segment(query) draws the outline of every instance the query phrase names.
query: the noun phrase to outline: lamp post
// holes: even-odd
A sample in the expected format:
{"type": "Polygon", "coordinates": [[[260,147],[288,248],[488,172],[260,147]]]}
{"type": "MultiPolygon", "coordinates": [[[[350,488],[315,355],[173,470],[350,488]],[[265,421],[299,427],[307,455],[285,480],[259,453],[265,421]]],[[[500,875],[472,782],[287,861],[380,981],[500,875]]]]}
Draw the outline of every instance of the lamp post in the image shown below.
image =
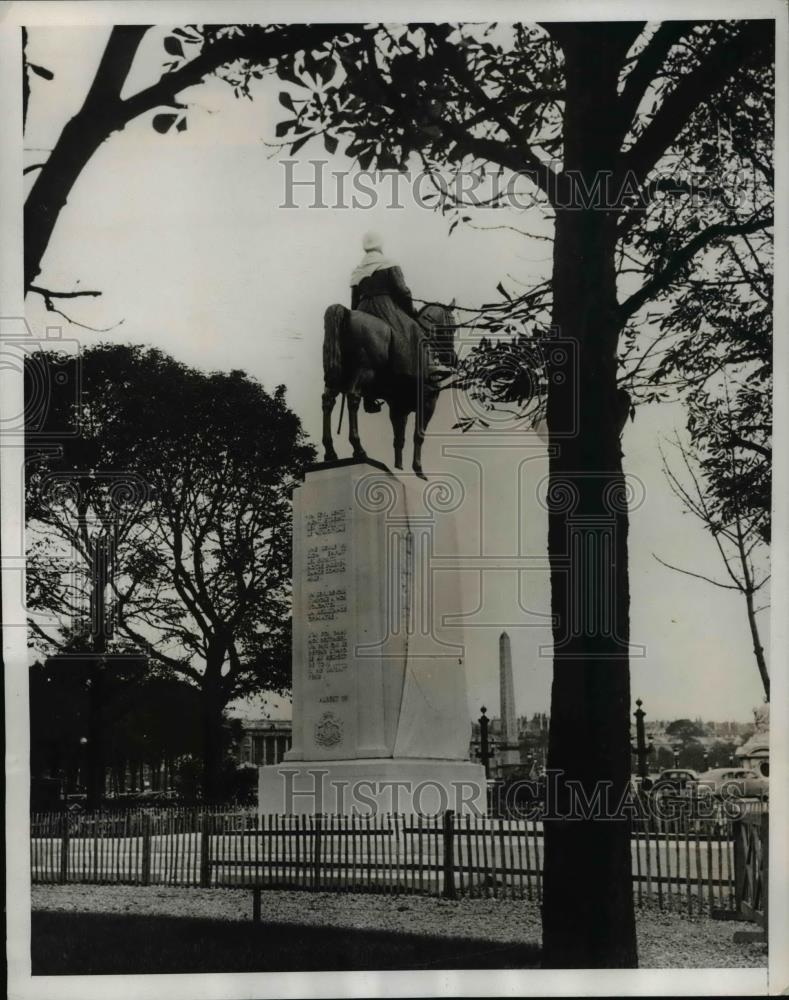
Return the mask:
{"type": "Polygon", "coordinates": [[[479,758],[484,768],[485,772],[486,778],[490,778],[490,761],[493,749],[492,741],[489,737],[489,720],[486,714],[486,707],[482,706],[479,720],[480,734],[480,743],[479,758]]]}
{"type": "Polygon", "coordinates": [[[649,753],[645,737],[644,721],[645,713],[641,706],[643,703],[640,698],[636,700],[637,709],[633,714],[636,720],[636,746],[631,746],[632,752],[636,755],[637,761],[637,772],[642,782],[646,779],[648,774],[647,767],[647,757],[649,753]]]}
{"type": "Polygon", "coordinates": [[[681,746],[677,744],[672,746],[672,751],[674,759],[674,767],[675,769],[679,767],[679,758],[681,746]]]}
{"type": "Polygon", "coordinates": [[[79,750],[77,770],[77,777],[75,791],[81,794],[82,787],[87,788],[88,781],[87,773],[89,766],[87,759],[89,739],[83,735],[79,740],[79,750]]]}

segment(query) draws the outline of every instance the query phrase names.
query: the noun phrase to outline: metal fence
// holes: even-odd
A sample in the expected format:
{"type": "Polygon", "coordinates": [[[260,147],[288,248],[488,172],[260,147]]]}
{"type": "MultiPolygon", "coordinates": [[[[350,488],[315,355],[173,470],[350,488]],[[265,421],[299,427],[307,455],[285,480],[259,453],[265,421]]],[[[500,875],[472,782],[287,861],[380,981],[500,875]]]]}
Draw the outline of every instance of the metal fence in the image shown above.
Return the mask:
{"type": "MultiPolygon", "coordinates": [[[[448,813],[437,816],[266,816],[223,809],[172,809],[154,812],[98,813],[87,814],[39,813],[31,816],[31,869],[33,882],[284,888],[296,889],[541,899],[544,832],[540,820],[497,819],[448,813]]],[[[737,821],[720,817],[713,820],[641,820],[633,826],[632,847],[634,896],[638,905],[654,899],[661,908],[698,912],[736,907],[734,849],[737,821]]]]}

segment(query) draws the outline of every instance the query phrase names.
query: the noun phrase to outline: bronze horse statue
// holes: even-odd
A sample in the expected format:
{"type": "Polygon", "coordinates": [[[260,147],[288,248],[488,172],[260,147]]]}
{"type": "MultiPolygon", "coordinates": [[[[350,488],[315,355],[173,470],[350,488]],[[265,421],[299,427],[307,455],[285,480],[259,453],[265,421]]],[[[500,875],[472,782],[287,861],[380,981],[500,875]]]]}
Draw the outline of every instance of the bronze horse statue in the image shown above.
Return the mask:
{"type": "Polygon", "coordinates": [[[426,429],[434,412],[440,389],[427,378],[430,351],[433,359],[452,369],[458,365],[454,347],[454,299],[451,305],[427,304],[416,315],[426,335],[418,350],[404,353],[391,326],[374,315],[337,304],[327,307],[324,318],[323,362],[324,366],[324,391],[322,396],[324,457],[326,461],[337,460],[331,432],[331,418],[337,396],[343,393],[348,405],[349,439],[355,459],[367,457],[358,434],[358,411],[362,398],[368,411],[375,412],[380,408],[375,401],[382,400],[388,404],[393,431],[395,467],[401,469],[406,426],[409,414],[415,412],[413,471],[424,479],[421,461],[421,451],[426,429]]]}

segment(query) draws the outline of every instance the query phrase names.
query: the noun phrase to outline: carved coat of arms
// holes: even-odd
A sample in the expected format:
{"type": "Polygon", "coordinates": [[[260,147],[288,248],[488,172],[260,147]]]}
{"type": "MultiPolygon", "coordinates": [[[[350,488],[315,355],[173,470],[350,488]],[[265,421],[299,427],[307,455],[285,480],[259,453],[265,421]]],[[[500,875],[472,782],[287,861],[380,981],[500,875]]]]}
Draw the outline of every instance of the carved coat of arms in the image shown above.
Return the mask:
{"type": "Polygon", "coordinates": [[[322,714],[315,726],[315,742],[321,746],[328,748],[335,746],[342,741],[343,736],[342,729],[342,722],[331,712],[326,711],[322,714]]]}

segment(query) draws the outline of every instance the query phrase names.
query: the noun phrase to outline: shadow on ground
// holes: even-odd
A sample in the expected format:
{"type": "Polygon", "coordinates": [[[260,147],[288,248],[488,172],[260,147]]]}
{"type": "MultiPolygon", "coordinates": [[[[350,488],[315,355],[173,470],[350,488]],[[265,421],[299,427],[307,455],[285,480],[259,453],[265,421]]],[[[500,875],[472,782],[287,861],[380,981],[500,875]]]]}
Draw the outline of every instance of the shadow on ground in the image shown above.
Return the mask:
{"type": "Polygon", "coordinates": [[[539,964],[539,947],[534,944],[505,944],[470,938],[456,938],[334,927],[303,926],[262,922],[258,924],[194,918],[54,912],[41,911],[32,913],[32,971],[34,975],[125,974],[352,970],[533,968],[539,964]]]}

